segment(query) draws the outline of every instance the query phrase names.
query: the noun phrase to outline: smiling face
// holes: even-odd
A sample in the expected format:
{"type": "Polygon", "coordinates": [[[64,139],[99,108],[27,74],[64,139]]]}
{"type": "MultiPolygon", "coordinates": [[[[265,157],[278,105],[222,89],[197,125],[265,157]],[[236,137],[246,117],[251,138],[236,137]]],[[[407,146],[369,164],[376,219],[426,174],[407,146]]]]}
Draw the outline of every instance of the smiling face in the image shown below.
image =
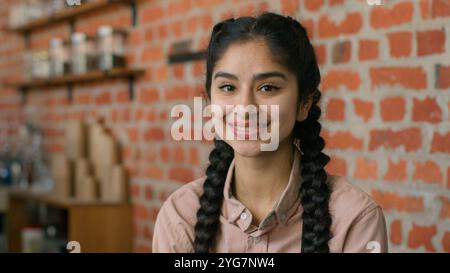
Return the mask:
{"type": "Polygon", "coordinates": [[[215,65],[212,75],[211,88],[211,104],[219,106],[223,109],[223,116],[218,119],[222,124],[225,137],[228,132],[234,136],[234,140],[224,139],[238,154],[250,157],[260,155],[261,151],[261,144],[269,142],[262,140],[257,132],[259,128],[252,127],[249,123],[249,115],[239,115],[229,109],[226,105],[246,107],[253,104],[258,111],[258,115],[264,114],[260,110],[260,105],[267,105],[267,122],[255,125],[262,127],[266,126],[269,133],[278,128],[280,144],[290,139],[296,120],[301,121],[306,118],[310,104],[306,104],[300,107],[298,100],[298,87],[296,75],[280,64],[271,59],[272,54],[262,38],[241,43],[234,44],[229,47],[215,65]],[[272,105],[279,105],[279,124],[271,119],[270,110],[272,105]],[[230,115],[234,115],[235,122],[230,122],[230,115]],[[252,137],[256,134],[256,140],[252,137]]]}

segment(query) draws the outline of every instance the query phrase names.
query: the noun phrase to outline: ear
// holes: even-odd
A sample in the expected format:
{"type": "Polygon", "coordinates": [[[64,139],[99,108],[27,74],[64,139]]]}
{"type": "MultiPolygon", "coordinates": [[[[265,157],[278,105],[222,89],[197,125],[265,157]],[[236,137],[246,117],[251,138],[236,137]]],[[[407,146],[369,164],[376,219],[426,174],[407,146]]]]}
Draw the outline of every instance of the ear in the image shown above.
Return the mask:
{"type": "Polygon", "coordinates": [[[299,122],[304,121],[307,117],[310,109],[312,105],[312,99],[308,99],[306,102],[302,103],[298,109],[296,120],[299,122]]]}

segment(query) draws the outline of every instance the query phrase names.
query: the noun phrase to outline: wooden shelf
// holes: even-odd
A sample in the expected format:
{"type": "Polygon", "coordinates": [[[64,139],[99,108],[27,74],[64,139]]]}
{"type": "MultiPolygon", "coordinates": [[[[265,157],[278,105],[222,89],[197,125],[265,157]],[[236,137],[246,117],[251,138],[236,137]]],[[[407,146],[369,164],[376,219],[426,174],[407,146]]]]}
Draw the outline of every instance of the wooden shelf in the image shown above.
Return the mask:
{"type": "Polygon", "coordinates": [[[74,198],[64,198],[56,196],[52,194],[48,194],[36,193],[26,190],[14,189],[9,189],[9,198],[20,199],[26,201],[42,203],[49,205],[53,207],[64,208],[66,209],[70,207],[85,206],[107,206],[128,205],[125,203],[108,202],[99,200],[93,201],[86,201],[78,200],[74,198]]]}
{"type": "Polygon", "coordinates": [[[116,68],[111,70],[105,71],[98,70],[89,72],[84,74],[73,74],[56,77],[45,79],[39,79],[29,80],[18,82],[11,82],[7,84],[16,88],[23,89],[30,89],[35,88],[50,87],[73,84],[83,83],[101,80],[105,79],[118,78],[125,78],[138,76],[144,73],[145,71],[144,69],[134,68],[116,68]]]}
{"type": "Polygon", "coordinates": [[[112,5],[123,4],[132,4],[133,1],[129,0],[97,0],[84,3],[79,6],[67,8],[55,13],[49,17],[45,17],[33,20],[21,26],[15,27],[10,29],[11,31],[18,32],[27,32],[32,31],[36,29],[45,27],[54,24],[66,21],[70,21],[76,17],[95,11],[97,11],[102,8],[108,7],[112,5]]]}
{"type": "Polygon", "coordinates": [[[80,243],[82,253],[99,252],[132,252],[133,231],[132,226],[133,221],[132,210],[132,205],[129,203],[114,203],[98,201],[92,202],[84,202],[70,198],[60,198],[47,194],[40,194],[22,190],[12,189],[9,191],[8,226],[7,231],[9,252],[21,252],[21,232],[26,226],[30,224],[27,214],[27,208],[28,204],[44,204],[50,207],[66,210],[67,214],[67,241],[76,241],[80,243]]]}

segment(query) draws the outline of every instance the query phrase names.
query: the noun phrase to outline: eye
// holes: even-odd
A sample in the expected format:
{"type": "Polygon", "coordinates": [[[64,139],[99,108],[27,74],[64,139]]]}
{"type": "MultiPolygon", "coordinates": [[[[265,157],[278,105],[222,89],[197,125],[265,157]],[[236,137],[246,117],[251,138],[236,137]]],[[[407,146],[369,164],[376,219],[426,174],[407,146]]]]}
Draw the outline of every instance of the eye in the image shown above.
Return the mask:
{"type": "Polygon", "coordinates": [[[223,85],[219,87],[219,89],[225,92],[230,92],[234,91],[234,86],[227,84],[228,85],[223,85]],[[229,89],[224,89],[224,88],[228,88],[229,89]]]}
{"type": "Polygon", "coordinates": [[[264,92],[271,93],[269,92],[274,92],[280,89],[279,87],[269,84],[267,84],[263,86],[262,85],[261,90],[264,92]]]}

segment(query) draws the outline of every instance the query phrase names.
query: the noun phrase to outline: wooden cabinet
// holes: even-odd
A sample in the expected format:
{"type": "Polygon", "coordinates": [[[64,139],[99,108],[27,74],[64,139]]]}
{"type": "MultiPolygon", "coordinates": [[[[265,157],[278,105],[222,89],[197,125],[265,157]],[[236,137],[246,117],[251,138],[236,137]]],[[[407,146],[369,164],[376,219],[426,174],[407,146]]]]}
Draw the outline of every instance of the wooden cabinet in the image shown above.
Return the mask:
{"type": "Polygon", "coordinates": [[[126,203],[122,204],[109,203],[100,201],[92,202],[83,202],[72,199],[63,199],[48,195],[35,194],[24,191],[11,190],[9,194],[9,203],[7,231],[9,252],[21,252],[21,231],[28,223],[26,209],[27,204],[32,202],[46,205],[52,207],[66,210],[67,214],[67,241],[76,241],[80,243],[82,253],[99,252],[132,252],[132,206],[126,203]]]}

